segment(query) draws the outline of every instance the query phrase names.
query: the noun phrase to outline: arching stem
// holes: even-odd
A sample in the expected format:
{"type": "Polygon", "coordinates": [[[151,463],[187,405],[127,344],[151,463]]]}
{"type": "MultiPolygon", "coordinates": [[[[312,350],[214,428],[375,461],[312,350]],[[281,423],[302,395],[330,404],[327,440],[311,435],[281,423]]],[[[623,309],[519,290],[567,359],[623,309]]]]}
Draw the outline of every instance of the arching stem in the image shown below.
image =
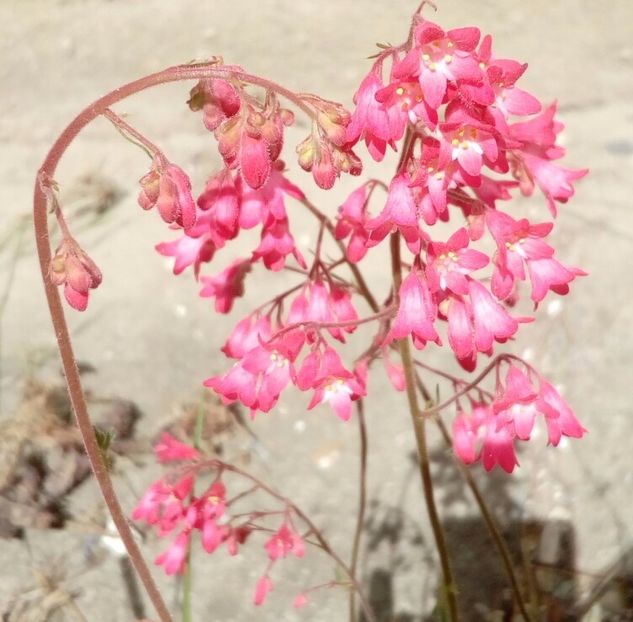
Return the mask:
{"type": "MultiPolygon", "coordinates": [[[[128,97],[151,87],[170,82],[207,79],[212,78],[227,79],[236,78],[246,83],[274,91],[292,102],[313,119],[316,112],[303,99],[287,89],[272,82],[231,67],[224,67],[214,62],[175,66],[126,84],[103,96],[83,110],[64,130],[52,146],[38,172],[34,190],[34,225],[39,263],[51,317],[57,340],[72,407],[91,467],[104,500],[135,569],[162,622],[171,622],[172,618],[152,577],[151,573],[134,538],[118,499],[109,474],[102,460],[91,422],[58,289],[51,281],[48,276],[51,259],[51,250],[48,226],[48,182],[53,179],[59,162],[66,150],[84,127],[101,115],[105,115],[112,121],[119,120],[108,108],[128,97]]],[[[55,213],[63,229],[65,223],[58,207],[55,213]]]]}

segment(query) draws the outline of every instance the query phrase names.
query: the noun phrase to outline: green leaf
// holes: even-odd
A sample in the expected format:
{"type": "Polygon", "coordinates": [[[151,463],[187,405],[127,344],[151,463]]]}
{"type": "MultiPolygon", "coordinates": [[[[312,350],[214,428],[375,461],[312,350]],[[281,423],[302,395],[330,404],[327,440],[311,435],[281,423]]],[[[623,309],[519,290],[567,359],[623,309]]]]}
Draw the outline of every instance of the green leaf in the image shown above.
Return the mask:
{"type": "Polygon", "coordinates": [[[93,425],[95,436],[104,465],[107,471],[111,472],[114,465],[114,457],[111,452],[111,447],[116,435],[114,431],[105,431],[93,425]]]}

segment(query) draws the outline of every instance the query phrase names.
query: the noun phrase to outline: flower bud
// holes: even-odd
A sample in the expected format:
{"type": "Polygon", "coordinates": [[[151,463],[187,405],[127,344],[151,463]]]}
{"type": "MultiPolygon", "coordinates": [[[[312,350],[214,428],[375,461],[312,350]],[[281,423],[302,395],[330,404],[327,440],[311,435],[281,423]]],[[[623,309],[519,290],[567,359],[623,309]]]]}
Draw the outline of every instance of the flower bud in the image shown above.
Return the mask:
{"type": "Polygon", "coordinates": [[[191,183],[185,172],[179,167],[158,156],[154,160],[151,170],[140,180],[141,190],[138,199],[139,205],[146,210],[156,207],[164,221],[170,224],[175,223],[187,230],[195,225],[196,217],[195,203],[191,194],[191,183]]]}
{"type": "Polygon", "coordinates": [[[94,262],[79,246],[72,238],[65,238],[57,249],[49,267],[49,278],[54,285],[64,285],[64,295],[69,304],[76,310],[83,311],[87,308],[89,290],[98,287],[102,280],[101,272],[94,262]]]}
{"type": "Polygon", "coordinates": [[[298,164],[306,171],[311,171],[313,166],[316,155],[316,149],[317,149],[313,135],[310,135],[295,148],[298,155],[298,164]]]}
{"type": "Polygon", "coordinates": [[[333,187],[337,176],[337,170],[332,159],[332,153],[327,143],[321,142],[319,146],[320,153],[318,160],[312,169],[312,172],[314,179],[318,186],[324,189],[329,189],[333,187]]]}
{"type": "Polygon", "coordinates": [[[209,131],[214,131],[223,121],[236,115],[241,107],[241,99],[235,87],[229,81],[218,79],[200,80],[200,82],[190,91],[190,98],[187,103],[192,111],[202,110],[204,123],[209,131]]]}

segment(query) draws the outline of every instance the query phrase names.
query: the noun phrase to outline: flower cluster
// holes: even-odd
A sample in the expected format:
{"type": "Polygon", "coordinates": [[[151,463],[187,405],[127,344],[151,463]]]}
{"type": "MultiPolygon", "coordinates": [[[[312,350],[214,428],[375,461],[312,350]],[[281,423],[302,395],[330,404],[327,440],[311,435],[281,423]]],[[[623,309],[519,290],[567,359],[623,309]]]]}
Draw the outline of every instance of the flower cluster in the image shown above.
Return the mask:
{"type": "MultiPolygon", "coordinates": [[[[196,193],[187,173],[113,111],[93,106],[82,115],[101,113],[150,156],[149,170],[140,178],[139,206],[156,212],[179,237],[156,245],[157,252],[173,261],[173,274],[191,273],[202,298],[210,298],[216,312],[226,314],[239,305],[255,273],[267,271],[284,276],[284,288],[242,313],[222,348],[228,363],[203,383],[225,403],[245,406],[251,417],[272,411],[288,388],[304,393],[307,410],[324,405],[345,422],[369,392],[369,368],[380,359],[393,389],[406,392],[414,420],[420,415],[414,392],[423,396],[427,415],[457,405],[452,431],[454,453],[467,465],[481,460],[487,472],[498,466],[510,474],[518,464],[516,444],[533,438],[538,420],[543,419],[550,445],[557,446],[563,437],[581,438],[586,432],[560,393],[529,364],[510,354],[499,354],[473,383],[427,365],[420,353],[446,346],[462,369],[469,373],[533,319],[513,309],[528,290],[534,313],[549,294],[568,295],[572,283],[586,272],[561,262],[550,240],[558,207],[574,196],[574,183],[588,172],[559,165],[565,151],[557,142],[563,127],[554,104],[547,106],[517,85],[528,65],[493,54],[492,38],[473,27],[446,30],[421,16],[425,1],[414,15],[406,43],[396,46],[383,45],[354,96],[354,111],[316,95],[297,93],[217,59],[153,75],[152,81],[199,78],[188,101],[216,143],[222,164],[196,193]],[[288,128],[296,117],[281,104],[286,101],[309,119],[309,133],[295,148],[298,167],[310,173],[317,187],[331,189],[343,172],[359,176],[364,167],[355,150],[361,147],[378,163],[392,150],[400,155],[397,167],[388,180],[364,179],[333,213],[312,202],[292,180],[282,156],[288,128]],[[391,287],[381,293],[362,276],[362,263],[375,258],[376,246],[390,251],[391,287]],[[552,217],[533,221],[507,207],[515,192],[530,196],[538,187],[552,217]],[[442,404],[435,404],[418,369],[451,381],[456,393],[442,404]],[[304,256],[295,240],[299,209],[315,221],[315,245],[304,256]],[[370,331],[364,350],[347,344],[363,336],[362,325],[370,331]],[[230,256],[211,276],[201,272],[224,255],[230,256]],[[494,394],[479,386],[492,371],[496,381],[494,394]],[[240,237],[240,256],[232,252],[240,237]]],[[[218,460],[206,460],[197,449],[164,433],[155,448],[156,459],[172,469],[148,488],[132,514],[170,542],[155,561],[169,575],[183,574],[196,539],[208,554],[224,547],[233,556],[256,531],[268,534],[263,546],[269,560],[255,587],[253,601],[260,606],[273,588],[272,569],[282,558],[304,556],[307,541],[331,556],[348,577],[311,588],[296,596],[295,607],[305,605],[309,591],[341,584],[357,590],[356,556],[348,569],[305,514],[254,476],[218,460]],[[234,511],[254,491],[281,503],[282,509],[244,512],[234,511]],[[226,474],[243,475],[252,487],[229,497],[226,474]]],[[[44,200],[58,221],[62,239],[48,267],[48,282],[63,287],[66,300],[75,310],[86,310],[90,290],[100,285],[102,273],[72,237],[56,200],[56,183],[41,171],[36,206],[44,200]]],[[[149,82],[141,80],[121,89],[126,92],[149,82]]],[[[361,436],[364,454],[365,422],[361,416],[361,436]]]]}
{"type": "Polygon", "coordinates": [[[511,364],[508,369],[504,384],[498,380],[496,394],[490,403],[472,401],[470,410],[461,410],[453,422],[453,437],[455,454],[466,464],[470,464],[481,458],[485,469],[489,471],[497,464],[507,472],[511,472],[519,464],[515,452],[515,440],[526,441],[531,437],[538,414],[544,418],[550,445],[557,446],[563,436],[581,438],[586,431],[578,421],[567,403],[549,382],[537,375],[535,386],[522,370],[511,364]]]}
{"type": "MultiPolygon", "coordinates": [[[[157,245],[158,253],[174,259],[174,274],[191,267],[203,298],[213,298],[216,312],[228,313],[247,288],[247,277],[260,266],[272,272],[290,271],[299,282],[240,318],[222,350],[232,362],[229,368],[204,382],[227,403],[239,402],[254,414],[271,410],[289,385],[311,394],[308,409],[327,403],[342,421],[351,418],[353,402],[367,395],[368,368],[380,357],[395,389],[405,388],[403,368],[389,359],[399,340],[411,338],[416,350],[446,345],[466,372],[475,370],[482,356],[491,356],[496,346],[514,338],[522,324],[534,319],[511,311],[527,285],[535,310],[550,292],[564,296],[583,271],[560,261],[548,239],[554,223],[533,221],[500,208],[517,191],[529,196],[538,186],[552,214],[574,194],[573,183],[587,173],[558,164],[565,151],[556,143],[563,126],[555,117],[556,106],[543,107],[539,99],[517,86],[528,65],[494,55],[491,37],[470,26],[446,31],[417,12],[407,42],[398,46],[383,46],[354,96],[355,108],[351,113],[338,104],[310,94],[296,94],[217,59],[190,93],[189,108],[201,112],[205,126],[216,139],[224,166],[212,174],[195,202],[187,174],[112,112],[108,117],[153,153],[151,169],[141,180],[140,207],[155,208],[180,238],[157,245]],[[309,201],[304,192],[287,178],[282,155],[285,128],[294,122],[294,114],[280,105],[280,97],[288,100],[311,119],[311,132],[296,148],[299,166],[309,171],[320,188],[330,188],[341,172],[361,173],[361,163],[354,150],[363,141],[374,160],[382,161],[389,148],[400,152],[399,164],[388,184],[370,178],[348,196],[334,218],[309,201]],[[394,288],[380,302],[364,281],[358,266],[390,237],[394,288]],[[310,267],[296,245],[287,200],[317,216],[319,229],[310,267]],[[202,267],[247,230],[259,228],[259,240],[247,257],[234,258],[213,276],[200,275],[202,267]],[[345,350],[346,340],[361,323],[377,326],[368,348],[354,361],[345,350]],[[331,234],[343,255],[338,261],[321,259],[322,237],[331,234]],[[455,224],[446,237],[433,231],[437,222],[455,224]],[[362,297],[374,314],[361,318],[356,309],[362,297]],[[343,263],[352,271],[353,282],[336,270],[343,263]],[[385,191],[387,197],[377,210],[369,209],[385,191]]],[[[54,282],[66,284],[67,297],[76,308],[85,308],[88,289],[99,285],[100,273],[81,254],[73,253],[61,246],[50,272],[54,282]]],[[[495,433],[526,440],[525,429],[499,417],[498,408],[478,406],[467,427],[472,438],[495,433]]],[[[502,458],[484,448],[484,465],[515,463],[506,443],[502,458]]],[[[554,389],[539,379],[539,413],[554,389]]],[[[559,424],[560,434],[580,436],[582,428],[559,424]]],[[[550,426],[563,419],[544,413],[550,426]]]]}
{"type": "MultiPolygon", "coordinates": [[[[310,301],[303,292],[292,302],[289,317],[301,318],[295,323],[290,323],[275,331],[268,315],[260,316],[252,315],[240,321],[231,334],[223,349],[224,354],[238,360],[227,373],[206,379],[205,384],[221,396],[225,404],[237,401],[249,408],[252,418],[258,411],[269,412],[277,402],[282,391],[291,383],[303,391],[314,391],[308,409],[327,402],[341,419],[348,420],[351,416],[352,402],[366,394],[365,383],[365,373],[360,365],[353,371],[346,369],[339,355],[320,334],[299,328],[311,322],[305,318],[328,316],[327,313],[338,313],[337,317],[357,317],[344,291],[334,287],[328,291],[321,284],[312,288],[310,301]],[[298,366],[297,360],[305,346],[309,351],[298,366]],[[324,296],[320,302],[315,296],[324,296]]],[[[340,340],[344,340],[343,331],[335,324],[332,335],[340,340]]]]}
{"type": "MultiPolygon", "coordinates": [[[[221,478],[222,464],[204,463],[200,454],[195,448],[180,441],[164,432],[154,449],[157,460],[163,464],[180,463],[180,468],[150,485],[133,512],[132,518],[153,527],[160,538],[170,538],[171,542],[168,548],[156,558],[155,564],[162,565],[167,575],[182,574],[185,570],[194,532],[198,532],[204,550],[208,553],[213,553],[225,544],[228,554],[234,556],[253,532],[259,529],[257,521],[268,514],[282,517],[281,524],[263,544],[269,560],[264,573],[255,586],[254,601],[256,605],[262,604],[267,594],[273,587],[271,572],[274,565],[291,554],[302,558],[305,554],[304,539],[294,525],[292,509],[288,507],[278,512],[241,512],[231,517],[230,511],[233,500],[227,498],[227,489],[221,478]],[[196,485],[205,469],[214,468],[218,471],[213,483],[204,487],[203,494],[196,494],[196,485]]],[[[300,595],[301,605],[305,604],[304,595],[300,595]]],[[[243,499],[247,494],[243,493],[238,496],[243,499]]]]}

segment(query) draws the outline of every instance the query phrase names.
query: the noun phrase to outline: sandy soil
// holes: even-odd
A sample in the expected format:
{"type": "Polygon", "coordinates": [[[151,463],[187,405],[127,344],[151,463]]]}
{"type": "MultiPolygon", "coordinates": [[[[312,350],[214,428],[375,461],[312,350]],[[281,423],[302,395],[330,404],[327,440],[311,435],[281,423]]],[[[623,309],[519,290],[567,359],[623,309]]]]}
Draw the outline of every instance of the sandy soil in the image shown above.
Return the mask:
{"type": "MultiPolygon", "coordinates": [[[[570,296],[544,305],[537,324],[526,328],[513,350],[527,355],[563,389],[590,433],[585,440],[551,451],[542,437],[521,454],[520,474],[488,480],[500,516],[513,530],[525,518],[569,535],[571,564],[586,573],[600,573],[632,550],[631,365],[633,351],[630,265],[633,260],[633,216],[628,183],[633,165],[633,3],[628,1],[552,0],[480,0],[476,2],[440,2],[439,21],[449,27],[474,23],[494,35],[498,53],[528,61],[525,86],[546,100],[559,99],[569,166],[591,168],[570,206],[562,208],[554,238],[562,259],[591,273],[576,284],[570,296]]],[[[3,0],[0,4],[0,234],[13,228],[29,210],[34,175],[52,140],[84,105],[111,88],[163,67],[216,54],[299,91],[313,91],[348,105],[377,42],[397,42],[405,35],[413,2],[273,0],[246,1],[3,0]]],[[[119,190],[122,196],[100,227],[88,227],[82,237],[106,276],[88,314],[71,316],[78,356],[98,369],[89,382],[97,392],[133,399],[145,414],[140,433],[148,439],[172,416],[173,404],[196,395],[202,380],[225,366],[216,350],[235,319],[270,290],[268,280],[256,278],[231,318],[213,316],[209,303],[196,297],[196,285],[187,277],[174,278],[151,247],[167,236],[159,221],[135,208],[135,183],[146,167],[143,158],[104,121],[95,123],[70,150],[57,176],[69,201],[96,194],[79,183],[85,177],[119,190]]],[[[365,576],[388,619],[415,620],[433,604],[436,569],[421,497],[409,457],[413,441],[402,397],[392,397],[377,372],[367,413],[370,427],[370,497],[380,504],[372,511],[375,533],[385,535],[382,519],[396,523],[395,540],[365,551],[365,576]]],[[[354,424],[345,426],[323,411],[306,413],[301,397],[285,396],[276,411],[253,424],[264,450],[253,457],[254,465],[305,508],[346,553],[354,519],[357,438],[354,424]]],[[[23,379],[30,374],[57,376],[54,340],[38,276],[31,233],[27,230],[1,322],[2,414],[8,417],[15,408],[23,379]]],[[[214,145],[185,105],[187,87],[171,86],[145,93],[118,108],[185,167],[199,186],[218,163],[214,145]]],[[[196,620],[253,620],[250,590],[264,563],[253,551],[236,559],[196,557],[196,620]]],[[[33,583],[33,570],[56,556],[73,574],[84,567],[89,538],[83,529],[52,532],[28,531],[27,541],[0,541],[0,611],[10,598],[33,583]]],[[[313,552],[308,560],[282,571],[278,589],[258,617],[263,620],[342,620],[346,614],[346,596],[334,590],[318,595],[306,613],[292,611],[288,601],[300,586],[331,578],[331,565],[313,552]]],[[[90,620],[105,622],[131,620],[117,559],[106,556],[97,568],[81,573],[69,583],[90,620]]],[[[443,502],[443,514],[466,576],[484,558],[474,505],[457,484],[447,481],[439,488],[443,502]]],[[[145,467],[126,463],[116,481],[127,509],[135,502],[128,482],[138,489],[157,474],[146,459],[145,467]]],[[[94,512],[96,496],[93,484],[85,484],[70,501],[79,518],[94,512]]],[[[332,213],[354,181],[343,180],[332,193],[310,193],[332,213]]],[[[388,277],[380,257],[366,269],[373,284],[387,292],[388,277]]],[[[296,221],[300,242],[307,247],[316,232],[300,214],[296,221]]],[[[546,219],[545,203],[537,197],[525,204],[528,213],[546,219]]],[[[1,255],[2,289],[10,275],[10,252],[1,255]]],[[[574,589],[585,595],[593,579],[579,574],[574,589]]],[[[176,588],[157,574],[171,600],[176,588]]],[[[300,125],[289,134],[289,145],[306,129],[300,125]]],[[[438,477],[445,475],[443,456],[439,456],[438,477]]]]}

